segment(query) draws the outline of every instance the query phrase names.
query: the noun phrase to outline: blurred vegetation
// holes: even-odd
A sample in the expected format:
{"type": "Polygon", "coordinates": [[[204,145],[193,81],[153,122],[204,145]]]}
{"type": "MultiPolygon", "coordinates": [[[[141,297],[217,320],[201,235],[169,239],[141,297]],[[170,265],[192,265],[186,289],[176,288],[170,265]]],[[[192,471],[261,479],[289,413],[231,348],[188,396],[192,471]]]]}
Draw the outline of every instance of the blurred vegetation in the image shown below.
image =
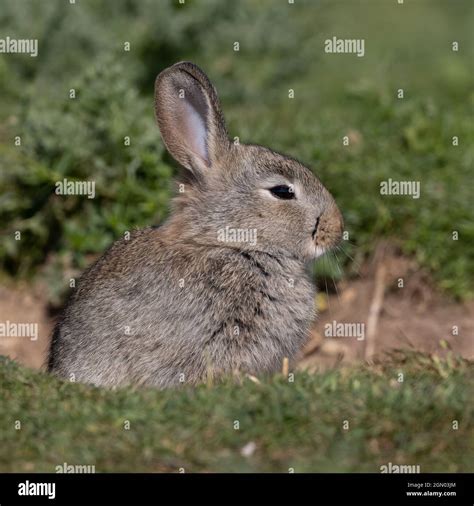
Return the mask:
{"type": "MultiPolygon", "coordinates": [[[[474,5],[470,0],[446,1],[417,0],[398,4],[395,0],[307,1],[265,0],[187,0],[183,5],[176,0],[77,0],[75,5],[65,1],[1,0],[0,29],[2,36],[39,39],[39,56],[0,54],[0,264],[4,272],[18,276],[47,275],[53,298],[67,287],[68,272],[77,272],[127,229],[157,223],[166,216],[176,167],[164,150],[153,117],[153,83],[157,72],[179,60],[192,60],[207,71],[219,91],[232,137],[238,136],[242,142],[260,143],[287,153],[309,164],[336,198],[344,214],[351,241],[344,246],[347,255],[361,260],[383,236],[396,241],[404,252],[415,256],[421,266],[428,268],[442,289],[461,299],[474,296],[474,224],[472,206],[474,147],[474,5]],[[379,182],[388,179],[421,181],[421,199],[379,195],[379,182]],[[365,57],[324,53],[325,38],[365,38],[365,57]],[[96,181],[96,198],[55,195],[55,183],[63,179],[96,181]],[[452,51],[452,41],[459,42],[459,52],[452,51]],[[459,231],[459,240],[452,241],[452,231],[459,231]],[[452,144],[452,136],[459,137],[459,147],[452,144]],[[21,231],[22,241],[15,240],[14,232],[21,231]],[[399,88],[404,90],[403,100],[396,97],[399,88]],[[344,146],[342,140],[347,134],[351,145],[344,146]],[[21,136],[21,146],[15,146],[15,136],[21,136]],[[76,99],[70,99],[70,89],[76,90],[76,99]],[[240,51],[234,51],[234,42],[240,42],[240,51]]],[[[322,262],[319,268],[338,278],[337,266],[322,262]]]]}
{"type": "Polygon", "coordinates": [[[409,352],[397,352],[381,364],[334,370],[318,374],[296,372],[293,383],[279,374],[257,384],[245,378],[240,384],[228,382],[212,386],[167,390],[123,388],[114,391],[60,381],[50,376],[24,368],[0,356],[0,389],[4,393],[0,415],[0,472],[53,472],[58,463],[96,465],[96,472],[177,472],[182,467],[188,472],[288,472],[291,467],[297,472],[380,472],[380,466],[389,464],[419,465],[421,472],[473,472],[473,404],[468,400],[474,386],[473,363],[449,355],[446,359],[409,352]],[[250,442],[254,448],[247,455],[242,451],[250,442]],[[21,421],[21,430],[14,429],[16,420],[21,421]],[[234,421],[239,421],[239,430],[234,429],[234,421]],[[404,377],[403,383],[398,381],[400,372],[404,377]]]}

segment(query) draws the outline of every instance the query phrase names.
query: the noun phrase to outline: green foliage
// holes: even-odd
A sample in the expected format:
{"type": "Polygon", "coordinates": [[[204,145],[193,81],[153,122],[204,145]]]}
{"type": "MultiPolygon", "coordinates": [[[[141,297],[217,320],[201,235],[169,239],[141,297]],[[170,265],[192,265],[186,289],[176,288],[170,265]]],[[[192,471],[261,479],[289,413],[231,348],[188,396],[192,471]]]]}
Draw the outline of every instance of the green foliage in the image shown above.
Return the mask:
{"type": "MultiPolygon", "coordinates": [[[[80,269],[126,230],[159,222],[166,216],[174,167],[163,148],[153,117],[153,80],[159,71],[178,60],[191,59],[208,71],[220,93],[232,137],[237,135],[242,142],[262,143],[306,161],[335,196],[343,212],[351,241],[343,247],[349,256],[360,258],[372,251],[379,238],[390,238],[432,272],[440,287],[460,299],[474,296],[474,270],[472,194],[474,84],[473,3],[467,0],[449,1],[386,2],[374,1],[317,2],[301,0],[292,4],[268,0],[229,2],[219,0],[187,1],[184,5],[172,0],[114,1],[47,2],[3,0],[0,15],[0,29],[12,37],[37,37],[40,56],[0,55],[0,217],[2,240],[0,264],[9,274],[31,274],[47,263],[45,271],[57,277],[49,285],[63,288],[68,284],[62,273],[80,269]],[[381,196],[379,182],[388,179],[421,181],[421,198],[381,196]],[[63,179],[96,181],[96,199],[55,195],[55,183],[63,179]],[[365,39],[365,56],[325,54],[324,40],[333,37],[365,39]],[[459,52],[451,51],[451,41],[459,41],[459,52]],[[22,147],[14,147],[14,136],[21,136],[22,147]],[[345,134],[352,140],[348,147],[341,143],[345,134]],[[459,136],[459,147],[452,146],[452,136],[459,136]],[[14,231],[22,232],[22,241],[15,240],[14,231]],[[459,241],[452,241],[453,230],[459,233],[459,241]],[[76,99],[69,98],[70,89],[76,89],[76,99]],[[288,89],[294,89],[294,99],[288,99],[288,89]],[[125,137],[130,136],[131,146],[124,146],[125,137]],[[401,87],[406,98],[396,98],[401,87]],[[130,51],[124,51],[124,42],[130,42],[130,51]],[[236,40],[241,50],[233,51],[236,40]]],[[[340,267],[334,262],[319,263],[315,270],[330,277],[341,277],[340,267]]],[[[347,269],[351,262],[337,253],[347,269]]]]}
{"type": "Polygon", "coordinates": [[[156,140],[155,127],[134,87],[130,85],[124,66],[120,63],[105,61],[91,67],[77,84],[78,96],[73,100],[53,98],[41,100],[35,108],[25,109],[21,118],[23,143],[21,149],[7,151],[5,155],[10,170],[3,172],[6,189],[2,199],[2,219],[15,230],[22,231],[22,241],[15,241],[11,233],[6,240],[6,248],[10,258],[16,259],[22,267],[29,267],[42,260],[45,252],[56,247],[74,253],[78,262],[87,253],[100,252],[116,237],[132,227],[161,218],[166,208],[171,168],[162,161],[162,147],[156,140]],[[96,195],[93,200],[83,196],[62,196],[55,193],[56,182],[66,179],[72,181],[94,180],[96,187],[96,195]],[[125,142],[126,137],[131,138],[129,147],[125,142]]]}
{"type": "Polygon", "coordinates": [[[0,359],[0,389],[3,393],[0,414],[1,471],[54,472],[55,466],[62,463],[96,465],[96,472],[158,471],[177,472],[181,466],[187,471],[234,472],[287,472],[291,466],[297,472],[380,472],[380,466],[388,463],[420,465],[421,472],[472,472],[473,408],[468,396],[474,386],[473,364],[449,355],[446,360],[414,353],[398,353],[382,365],[338,370],[315,375],[297,372],[293,383],[280,376],[264,379],[257,384],[245,378],[241,384],[227,382],[214,386],[162,391],[150,389],[120,389],[113,391],[59,381],[48,375],[25,369],[6,359],[0,359]],[[252,456],[242,456],[241,449],[250,442],[255,443],[256,449],[252,456]],[[15,430],[15,420],[21,420],[21,430],[15,430]],[[452,427],[454,419],[459,423],[457,430],[452,427]],[[400,371],[404,377],[402,384],[398,380],[400,371]],[[239,430],[234,429],[235,420],[239,421],[239,430]],[[346,419],[349,423],[347,430],[342,426],[346,419]],[[127,431],[125,421],[131,424],[127,431]]]}

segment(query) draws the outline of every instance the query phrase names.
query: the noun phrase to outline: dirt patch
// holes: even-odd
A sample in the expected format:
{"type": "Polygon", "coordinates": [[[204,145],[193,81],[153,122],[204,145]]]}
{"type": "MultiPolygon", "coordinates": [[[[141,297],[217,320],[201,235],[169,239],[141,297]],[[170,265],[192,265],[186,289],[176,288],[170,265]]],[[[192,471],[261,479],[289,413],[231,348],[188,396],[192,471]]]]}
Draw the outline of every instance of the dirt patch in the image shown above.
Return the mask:
{"type": "Polygon", "coordinates": [[[474,360],[474,301],[458,303],[442,296],[434,289],[427,273],[419,270],[414,262],[397,254],[392,247],[381,245],[373,259],[361,269],[361,278],[338,285],[338,294],[322,295],[322,310],[312,332],[312,337],[305,351],[305,357],[299,366],[314,369],[323,369],[358,360],[370,360],[391,349],[408,347],[442,356],[449,351],[474,360]],[[377,312],[373,335],[369,337],[370,315],[377,312]],[[369,338],[372,351],[368,354],[369,338]],[[356,330],[363,330],[363,336],[356,330]]]}
{"type": "MultiPolygon", "coordinates": [[[[321,370],[356,361],[371,360],[390,349],[410,347],[419,350],[442,355],[450,350],[469,359],[474,359],[474,301],[458,303],[443,297],[434,290],[427,274],[419,270],[413,262],[401,256],[389,246],[382,245],[377,248],[374,258],[360,269],[360,278],[338,284],[338,294],[319,293],[317,303],[320,315],[312,331],[312,337],[305,350],[304,356],[298,367],[321,370]],[[369,339],[372,351],[368,354],[369,339]]],[[[21,284],[0,288],[0,323],[37,323],[38,337],[35,341],[28,337],[0,337],[0,354],[6,355],[30,367],[39,368],[44,365],[54,320],[48,310],[45,286],[38,285],[30,286],[21,284]]]]}
{"type": "Polygon", "coordinates": [[[29,367],[40,368],[44,365],[53,325],[53,321],[48,312],[46,300],[46,291],[39,285],[31,286],[23,284],[0,286],[0,324],[9,325],[7,335],[0,335],[0,355],[6,355],[29,367]],[[19,324],[31,324],[35,327],[25,325],[21,328],[19,324]]]}

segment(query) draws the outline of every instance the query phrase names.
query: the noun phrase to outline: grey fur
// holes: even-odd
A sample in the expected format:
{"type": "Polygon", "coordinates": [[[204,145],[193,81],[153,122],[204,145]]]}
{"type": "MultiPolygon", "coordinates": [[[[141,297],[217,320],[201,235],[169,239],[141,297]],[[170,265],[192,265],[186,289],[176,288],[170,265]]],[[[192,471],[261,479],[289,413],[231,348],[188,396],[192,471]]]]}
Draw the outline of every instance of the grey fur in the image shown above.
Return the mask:
{"type": "Polygon", "coordinates": [[[100,259],[85,272],[72,295],[54,332],[49,359],[49,370],[62,377],[103,386],[130,384],[154,385],[161,388],[186,383],[197,384],[211,375],[216,378],[236,372],[259,374],[279,370],[285,357],[294,360],[307,338],[310,325],[315,316],[314,301],[315,290],[306,272],[307,262],[339,241],[342,230],[342,218],[332,197],[313,174],[299,162],[260,146],[229,143],[216,92],[203,72],[193,64],[182,61],[158,75],[155,90],[156,115],[163,139],[171,154],[191,173],[184,192],[174,199],[170,217],[162,226],[133,232],[130,238],[117,241],[100,259]],[[256,230],[257,241],[223,242],[223,230],[256,230]],[[273,197],[268,188],[287,183],[294,185],[297,199],[284,200],[273,197]],[[205,144],[194,137],[205,131],[205,144]],[[178,90],[184,90],[184,98],[177,98],[178,90]]]}

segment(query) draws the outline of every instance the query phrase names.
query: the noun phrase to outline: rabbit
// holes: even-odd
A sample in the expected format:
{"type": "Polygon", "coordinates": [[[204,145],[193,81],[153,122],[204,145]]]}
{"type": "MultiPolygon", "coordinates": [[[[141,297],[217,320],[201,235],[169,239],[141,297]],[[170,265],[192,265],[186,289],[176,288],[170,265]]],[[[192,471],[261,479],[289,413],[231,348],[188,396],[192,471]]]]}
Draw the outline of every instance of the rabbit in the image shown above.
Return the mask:
{"type": "Polygon", "coordinates": [[[309,328],[315,317],[315,288],[308,273],[308,264],[341,241],[343,220],[333,197],[309,169],[294,159],[261,146],[230,141],[215,88],[201,69],[191,62],[180,62],[162,71],[155,81],[155,112],[162,139],[168,151],[187,172],[184,188],[172,201],[169,218],[160,226],[136,230],[113,244],[100,259],[83,274],[54,329],[48,362],[48,371],[62,378],[107,387],[138,385],[165,388],[187,384],[196,385],[211,378],[218,380],[235,374],[262,375],[280,371],[285,357],[293,363],[309,336],[309,328]]]}

